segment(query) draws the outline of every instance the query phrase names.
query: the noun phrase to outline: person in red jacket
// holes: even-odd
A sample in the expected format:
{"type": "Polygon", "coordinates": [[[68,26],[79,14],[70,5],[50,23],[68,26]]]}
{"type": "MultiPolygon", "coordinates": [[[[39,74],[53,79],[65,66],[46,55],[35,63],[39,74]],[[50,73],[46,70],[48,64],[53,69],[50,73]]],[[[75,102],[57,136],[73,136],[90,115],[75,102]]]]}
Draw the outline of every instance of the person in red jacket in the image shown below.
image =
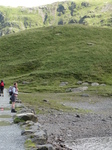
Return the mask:
{"type": "Polygon", "coordinates": [[[4,83],[2,79],[0,85],[1,96],[4,96],[4,83]]]}

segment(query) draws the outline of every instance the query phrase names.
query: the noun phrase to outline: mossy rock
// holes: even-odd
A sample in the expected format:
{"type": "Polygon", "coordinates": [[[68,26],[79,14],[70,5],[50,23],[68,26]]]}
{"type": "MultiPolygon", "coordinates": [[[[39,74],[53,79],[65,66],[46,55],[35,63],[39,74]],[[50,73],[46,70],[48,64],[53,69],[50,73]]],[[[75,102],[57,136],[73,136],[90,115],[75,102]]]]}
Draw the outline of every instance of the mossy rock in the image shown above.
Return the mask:
{"type": "Polygon", "coordinates": [[[22,119],[17,117],[16,117],[14,119],[14,123],[26,122],[22,119]]]}

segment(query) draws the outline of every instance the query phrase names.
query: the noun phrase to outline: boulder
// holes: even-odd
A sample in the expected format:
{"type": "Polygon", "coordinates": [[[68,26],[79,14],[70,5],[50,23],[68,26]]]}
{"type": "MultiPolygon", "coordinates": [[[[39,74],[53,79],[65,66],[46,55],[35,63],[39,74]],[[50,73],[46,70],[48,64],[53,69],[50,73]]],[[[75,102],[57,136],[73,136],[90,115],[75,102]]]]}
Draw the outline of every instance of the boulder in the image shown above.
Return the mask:
{"type": "Polygon", "coordinates": [[[30,126],[34,125],[35,123],[32,121],[28,121],[30,120],[26,121],[26,124],[30,126]]]}
{"type": "Polygon", "coordinates": [[[53,146],[51,144],[48,144],[44,145],[37,145],[38,150],[54,150],[53,146]]]}
{"type": "Polygon", "coordinates": [[[28,121],[24,122],[23,124],[21,124],[23,128],[28,128],[32,127],[35,123],[32,121],[28,121]]]}
{"type": "Polygon", "coordinates": [[[34,123],[34,125],[30,126],[30,129],[36,131],[41,129],[42,128],[41,124],[37,122],[38,123],[34,123]]]}
{"type": "Polygon", "coordinates": [[[25,81],[23,81],[22,84],[29,84],[29,82],[25,81]]]}
{"type": "Polygon", "coordinates": [[[91,86],[99,86],[99,83],[92,83],[91,86]]]}
{"type": "Polygon", "coordinates": [[[78,81],[77,83],[78,85],[84,83],[82,81],[78,81]]]}
{"type": "Polygon", "coordinates": [[[23,121],[28,121],[29,120],[35,122],[39,121],[38,120],[37,116],[32,113],[21,113],[23,114],[18,114],[16,115],[14,120],[18,118],[19,119],[23,121]]]}
{"type": "Polygon", "coordinates": [[[34,131],[32,130],[22,130],[21,133],[21,135],[28,135],[34,133],[34,131]]]}
{"type": "Polygon", "coordinates": [[[84,85],[86,86],[90,84],[88,82],[84,82],[84,83],[81,84],[84,85]]]}
{"type": "Polygon", "coordinates": [[[84,91],[88,89],[88,87],[86,86],[82,87],[77,88],[81,91],[84,91]]]}
{"type": "Polygon", "coordinates": [[[60,86],[65,86],[69,83],[67,82],[62,82],[61,81],[60,86]]]}
{"type": "Polygon", "coordinates": [[[100,86],[106,86],[106,84],[100,84],[100,86]]]}
{"type": "Polygon", "coordinates": [[[68,88],[67,90],[66,88],[66,92],[71,92],[72,90],[72,88],[68,88]]]}
{"type": "Polygon", "coordinates": [[[46,144],[48,139],[47,133],[45,131],[41,130],[37,130],[32,136],[32,141],[37,144],[42,145],[46,144]]]}
{"type": "Polygon", "coordinates": [[[89,88],[86,86],[82,87],[80,87],[71,89],[72,92],[81,92],[87,90],[89,88]]]}

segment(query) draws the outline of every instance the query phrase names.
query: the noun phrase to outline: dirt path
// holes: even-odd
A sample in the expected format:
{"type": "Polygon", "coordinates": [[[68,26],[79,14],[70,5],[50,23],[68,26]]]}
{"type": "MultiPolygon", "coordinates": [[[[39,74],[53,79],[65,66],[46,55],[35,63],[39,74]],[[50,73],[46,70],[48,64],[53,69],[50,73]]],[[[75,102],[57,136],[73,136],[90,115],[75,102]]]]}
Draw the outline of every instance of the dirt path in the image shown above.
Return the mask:
{"type": "Polygon", "coordinates": [[[0,96],[0,149],[3,150],[25,150],[24,145],[25,140],[24,137],[21,136],[21,130],[18,125],[12,124],[12,115],[15,115],[11,113],[10,109],[11,105],[9,103],[9,98],[6,88],[4,91],[4,97],[0,96]]]}

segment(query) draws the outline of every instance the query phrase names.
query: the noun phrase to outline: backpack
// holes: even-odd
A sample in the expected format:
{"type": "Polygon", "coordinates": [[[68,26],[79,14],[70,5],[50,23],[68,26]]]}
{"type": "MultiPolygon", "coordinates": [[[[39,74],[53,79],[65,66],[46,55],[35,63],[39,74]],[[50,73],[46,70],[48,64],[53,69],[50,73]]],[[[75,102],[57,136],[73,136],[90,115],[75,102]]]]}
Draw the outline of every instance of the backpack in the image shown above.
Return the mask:
{"type": "Polygon", "coordinates": [[[1,81],[1,86],[4,87],[4,83],[2,82],[1,81]]]}

